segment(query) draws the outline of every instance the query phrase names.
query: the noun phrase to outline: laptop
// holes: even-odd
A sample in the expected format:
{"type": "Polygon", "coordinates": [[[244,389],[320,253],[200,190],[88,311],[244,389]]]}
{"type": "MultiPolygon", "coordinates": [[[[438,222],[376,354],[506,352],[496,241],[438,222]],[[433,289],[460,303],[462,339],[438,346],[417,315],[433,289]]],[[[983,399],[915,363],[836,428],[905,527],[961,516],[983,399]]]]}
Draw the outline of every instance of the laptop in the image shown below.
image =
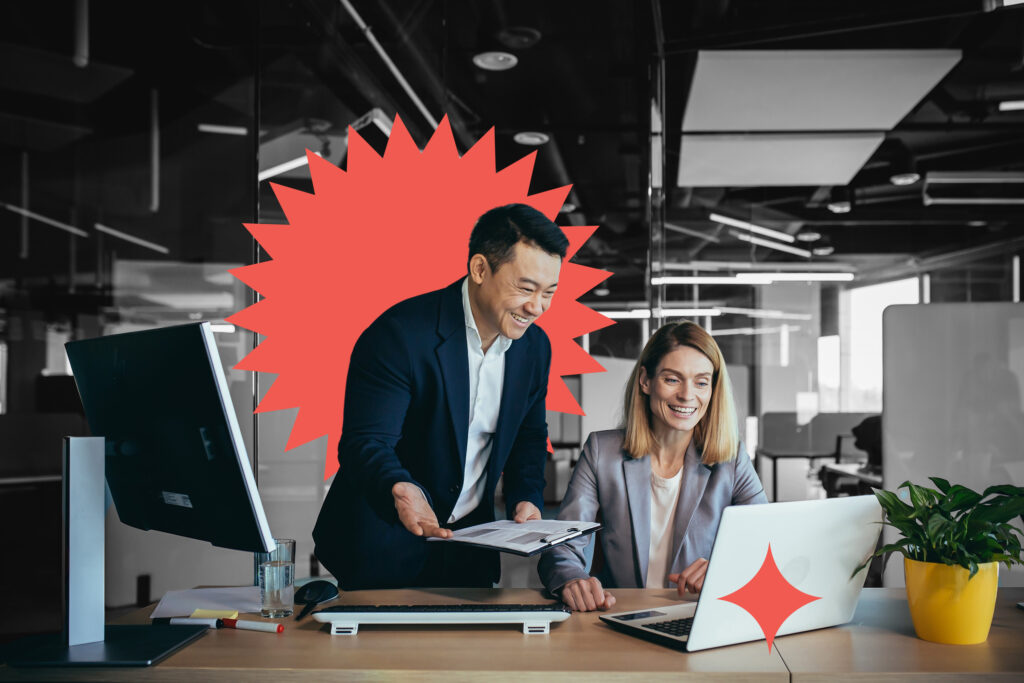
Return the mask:
{"type": "Polygon", "coordinates": [[[723,513],[698,601],[604,615],[599,618],[612,627],[638,637],[691,652],[766,638],[756,618],[739,605],[722,599],[747,586],[763,566],[770,545],[775,564],[786,581],[801,592],[819,598],[801,606],[789,615],[777,630],[778,636],[839,625],[851,620],[867,574],[867,568],[851,578],[851,573],[874,552],[881,528],[882,509],[873,495],[829,499],[727,507],[723,513]]]}

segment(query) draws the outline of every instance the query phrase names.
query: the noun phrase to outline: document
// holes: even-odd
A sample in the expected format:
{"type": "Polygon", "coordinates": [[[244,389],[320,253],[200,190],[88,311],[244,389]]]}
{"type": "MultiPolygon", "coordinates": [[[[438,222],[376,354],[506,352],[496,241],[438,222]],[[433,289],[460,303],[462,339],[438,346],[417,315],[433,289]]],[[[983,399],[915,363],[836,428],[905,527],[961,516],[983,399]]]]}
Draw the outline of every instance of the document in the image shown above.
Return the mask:
{"type": "Polygon", "coordinates": [[[427,541],[448,542],[456,542],[523,556],[529,556],[583,535],[592,533],[601,527],[600,523],[592,522],[548,520],[532,520],[521,524],[510,520],[501,520],[456,530],[451,538],[445,539],[430,537],[427,541]]]}
{"type": "Polygon", "coordinates": [[[149,618],[188,617],[197,609],[208,609],[236,611],[240,613],[253,612],[260,612],[261,607],[260,588],[256,586],[206,588],[186,590],[168,591],[149,618]]]}

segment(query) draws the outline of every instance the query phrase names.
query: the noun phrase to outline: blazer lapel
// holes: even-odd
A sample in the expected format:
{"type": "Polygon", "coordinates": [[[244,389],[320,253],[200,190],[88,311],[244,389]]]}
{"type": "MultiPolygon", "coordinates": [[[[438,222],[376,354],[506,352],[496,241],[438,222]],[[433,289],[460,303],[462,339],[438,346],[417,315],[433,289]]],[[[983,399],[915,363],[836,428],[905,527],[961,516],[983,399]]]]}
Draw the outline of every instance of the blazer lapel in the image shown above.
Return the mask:
{"type": "Polygon", "coordinates": [[[702,463],[692,439],[684,458],[684,467],[682,485],[674,519],[673,542],[670,567],[674,566],[679,556],[689,523],[702,498],[710,476],[711,469],[702,463]]]}
{"type": "Polygon", "coordinates": [[[437,331],[442,340],[435,350],[440,366],[457,449],[457,456],[463,471],[465,466],[469,421],[469,387],[468,356],[460,280],[444,290],[441,301],[437,331]]]}
{"type": "Polygon", "coordinates": [[[506,454],[510,450],[522,420],[514,420],[509,416],[516,411],[523,411],[528,393],[530,374],[525,365],[530,356],[529,340],[524,337],[518,340],[513,341],[505,353],[502,392],[496,429],[492,443],[489,464],[490,475],[496,479],[504,465],[506,454]]]}
{"type": "Polygon", "coordinates": [[[632,524],[635,559],[635,565],[638,569],[638,586],[645,587],[649,559],[650,545],[651,490],[650,478],[651,470],[649,456],[640,458],[625,457],[622,465],[629,509],[632,524]]]}

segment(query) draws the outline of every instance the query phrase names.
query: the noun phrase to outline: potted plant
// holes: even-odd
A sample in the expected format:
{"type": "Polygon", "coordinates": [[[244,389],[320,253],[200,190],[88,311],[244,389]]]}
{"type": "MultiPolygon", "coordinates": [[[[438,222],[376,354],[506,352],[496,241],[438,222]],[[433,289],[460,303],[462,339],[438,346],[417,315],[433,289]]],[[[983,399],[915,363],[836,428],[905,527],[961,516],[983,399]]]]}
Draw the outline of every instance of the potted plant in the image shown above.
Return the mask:
{"type": "Polygon", "coordinates": [[[897,552],[903,554],[908,602],[916,633],[920,639],[951,644],[972,644],[986,641],[991,624],[998,585],[998,566],[1001,561],[1009,568],[1014,564],[1024,565],[1022,550],[1023,532],[1009,522],[1024,514],[1024,488],[1010,485],[990,486],[980,493],[937,477],[929,477],[938,490],[904,482],[898,489],[907,488],[909,503],[891,491],[875,490],[875,495],[886,513],[884,523],[898,530],[903,538],[878,550],[854,572],[861,571],[875,556],[897,552]]]}

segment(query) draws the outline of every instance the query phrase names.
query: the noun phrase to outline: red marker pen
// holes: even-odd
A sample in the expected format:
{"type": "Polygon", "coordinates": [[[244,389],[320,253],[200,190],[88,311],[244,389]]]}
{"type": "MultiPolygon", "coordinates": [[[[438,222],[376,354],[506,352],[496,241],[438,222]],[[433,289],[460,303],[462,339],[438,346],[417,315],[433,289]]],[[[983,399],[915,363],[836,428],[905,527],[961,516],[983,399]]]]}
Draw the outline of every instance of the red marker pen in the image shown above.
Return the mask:
{"type": "Polygon", "coordinates": [[[284,629],[282,624],[272,622],[246,621],[235,619],[222,619],[224,627],[237,629],[259,631],[274,633],[282,633],[284,629]]]}

